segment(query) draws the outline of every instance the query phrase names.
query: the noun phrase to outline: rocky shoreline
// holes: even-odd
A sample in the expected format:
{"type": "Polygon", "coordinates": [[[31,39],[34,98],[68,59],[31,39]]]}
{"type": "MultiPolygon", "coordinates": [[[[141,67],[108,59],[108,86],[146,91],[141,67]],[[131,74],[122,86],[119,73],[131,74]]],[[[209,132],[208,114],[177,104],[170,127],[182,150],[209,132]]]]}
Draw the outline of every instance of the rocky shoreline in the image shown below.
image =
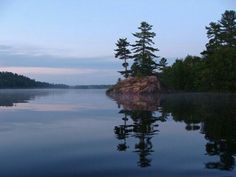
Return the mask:
{"type": "Polygon", "coordinates": [[[147,76],[145,77],[140,78],[136,77],[130,77],[121,81],[118,82],[118,83],[107,90],[107,94],[110,95],[118,94],[121,95],[138,95],[155,94],[159,94],[163,91],[161,85],[160,80],[155,76],[147,76]]]}

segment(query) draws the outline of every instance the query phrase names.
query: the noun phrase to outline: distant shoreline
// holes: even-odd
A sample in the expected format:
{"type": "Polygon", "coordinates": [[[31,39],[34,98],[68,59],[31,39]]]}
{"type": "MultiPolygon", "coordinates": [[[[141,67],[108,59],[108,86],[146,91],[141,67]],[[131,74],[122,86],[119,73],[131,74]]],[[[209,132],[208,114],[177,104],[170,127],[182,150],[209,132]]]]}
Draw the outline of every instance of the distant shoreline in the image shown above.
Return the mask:
{"type": "Polygon", "coordinates": [[[111,87],[113,85],[103,85],[105,84],[97,85],[90,85],[92,84],[84,85],[79,85],[71,86],[64,84],[54,84],[45,82],[37,81],[35,80],[22,75],[19,75],[15,73],[7,72],[0,72],[0,89],[107,89],[111,87]]]}

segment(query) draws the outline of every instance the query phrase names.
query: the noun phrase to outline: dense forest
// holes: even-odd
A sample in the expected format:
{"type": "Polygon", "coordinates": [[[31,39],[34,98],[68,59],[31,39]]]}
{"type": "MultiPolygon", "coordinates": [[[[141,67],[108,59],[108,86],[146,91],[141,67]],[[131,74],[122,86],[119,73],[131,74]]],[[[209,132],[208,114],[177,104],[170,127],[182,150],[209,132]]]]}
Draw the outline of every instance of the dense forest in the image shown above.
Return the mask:
{"type": "Polygon", "coordinates": [[[236,91],[236,12],[232,10],[226,10],[218,22],[212,22],[206,27],[208,42],[204,51],[202,51],[201,56],[188,56],[183,59],[176,59],[172,66],[167,66],[167,59],[157,57],[155,53],[158,49],[153,47],[154,44],[153,39],[156,34],[151,31],[153,27],[146,22],[142,22],[139,28],[140,32],[134,33],[133,35],[136,39],[135,44],[130,44],[127,40],[127,38],[120,38],[116,44],[117,48],[115,51],[115,57],[124,60],[123,66],[125,71],[118,71],[126,78],[130,76],[136,77],[140,77],[152,75],[159,77],[163,85],[175,90],[188,91],[236,91]],[[133,61],[129,70],[128,68],[129,65],[127,61],[129,59],[133,61]],[[159,62],[155,62],[157,58],[159,58],[159,62]]]}
{"type": "Polygon", "coordinates": [[[49,83],[36,81],[27,77],[20,75],[9,72],[0,72],[0,88],[68,88],[68,86],[61,84],[51,84],[49,83]]]}
{"type": "Polygon", "coordinates": [[[106,89],[112,86],[110,85],[82,85],[70,86],[63,84],[51,84],[51,83],[35,81],[34,79],[31,79],[27,77],[9,72],[0,72],[0,89],[9,88],[62,88],[81,89],[106,89]]]}

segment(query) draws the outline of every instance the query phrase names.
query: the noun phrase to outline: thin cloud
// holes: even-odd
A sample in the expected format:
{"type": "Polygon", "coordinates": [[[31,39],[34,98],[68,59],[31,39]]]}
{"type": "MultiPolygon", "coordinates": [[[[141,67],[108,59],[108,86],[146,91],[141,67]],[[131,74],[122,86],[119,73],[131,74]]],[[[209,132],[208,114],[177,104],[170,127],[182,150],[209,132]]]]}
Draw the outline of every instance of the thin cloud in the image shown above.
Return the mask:
{"type": "Polygon", "coordinates": [[[23,44],[13,45],[4,45],[0,44],[0,53],[2,53],[10,55],[22,55],[34,57],[47,56],[61,58],[81,59],[85,59],[104,58],[111,58],[111,56],[99,56],[99,57],[95,55],[94,56],[91,54],[87,56],[82,56],[78,49],[72,47],[70,48],[52,48],[48,47],[46,48],[41,46],[27,45],[23,44]]]}
{"type": "Polygon", "coordinates": [[[62,49],[51,49],[47,48],[47,49],[42,47],[30,46],[22,45],[16,46],[18,45],[13,46],[9,45],[0,45],[0,51],[1,53],[5,53],[11,55],[21,55],[36,56],[48,56],[46,55],[53,56],[62,57],[66,56],[66,51],[62,49]]]}
{"type": "Polygon", "coordinates": [[[67,75],[82,74],[86,74],[101,73],[108,72],[106,73],[113,72],[115,71],[113,70],[104,70],[85,68],[60,68],[42,67],[0,67],[0,71],[6,71],[21,74],[32,74],[49,75],[67,75]]]}
{"type": "MultiPolygon", "coordinates": [[[[4,45],[0,45],[0,67],[35,67],[56,68],[75,68],[73,69],[81,68],[99,70],[112,70],[116,71],[120,69],[122,61],[114,58],[113,56],[109,56],[89,58],[85,58],[77,57],[79,58],[67,57],[61,57],[63,56],[58,57],[50,55],[43,55],[43,53],[37,55],[32,53],[32,51],[27,54],[24,54],[24,52],[19,52],[21,51],[20,49],[17,53],[17,48],[12,46],[4,45]]],[[[77,74],[77,71],[73,71],[76,72],[77,74]]]]}

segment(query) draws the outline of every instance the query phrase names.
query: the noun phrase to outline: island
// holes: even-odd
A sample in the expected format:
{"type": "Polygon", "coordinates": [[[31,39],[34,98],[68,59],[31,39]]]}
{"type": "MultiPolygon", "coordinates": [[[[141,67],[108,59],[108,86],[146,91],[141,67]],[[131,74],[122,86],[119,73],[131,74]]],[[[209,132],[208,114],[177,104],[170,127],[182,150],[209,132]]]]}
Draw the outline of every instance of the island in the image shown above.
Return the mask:
{"type": "Polygon", "coordinates": [[[127,38],[121,38],[116,42],[115,57],[123,61],[122,67],[125,68],[121,71],[117,71],[124,77],[118,79],[118,82],[106,91],[108,95],[121,94],[134,94],[138,95],[149,94],[159,94],[163,92],[175,91],[186,92],[236,92],[236,64],[235,60],[236,52],[236,42],[235,38],[236,30],[236,12],[233,10],[226,10],[222,15],[221,19],[216,22],[211,22],[206,28],[207,32],[207,36],[209,40],[206,45],[206,49],[201,52],[201,56],[194,56],[188,55],[182,59],[177,58],[172,65],[168,65],[166,57],[161,57],[156,54],[159,50],[154,44],[156,33],[152,31],[152,25],[146,22],[141,22],[140,26],[138,27],[139,31],[133,34],[135,43],[131,44],[128,42],[127,38]]]}

